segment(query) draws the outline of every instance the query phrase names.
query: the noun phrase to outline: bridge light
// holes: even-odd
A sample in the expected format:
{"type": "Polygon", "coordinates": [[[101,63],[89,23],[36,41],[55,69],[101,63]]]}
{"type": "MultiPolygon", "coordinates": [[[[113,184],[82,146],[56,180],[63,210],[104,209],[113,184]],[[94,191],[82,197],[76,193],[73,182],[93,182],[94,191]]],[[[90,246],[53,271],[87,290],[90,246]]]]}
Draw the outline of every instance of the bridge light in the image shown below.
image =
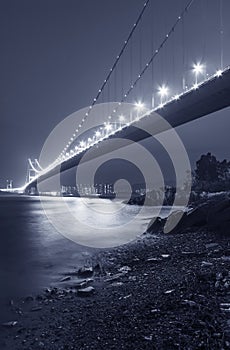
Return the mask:
{"type": "Polygon", "coordinates": [[[198,83],[195,83],[192,88],[195,90],[197,90],[199,87],[198,83]]]}
{"type": "Polygon", "coordinates": [[[222,70],[217,70],[215,74],[216,77],[220,77],[222,74],[222,70]]]}
{"type": "Polygon", "coordinates": [[[96,131],[95,134],[96,137],[100,137],[101,135],[102,134],[98,131],[96,131]]]}
{"type": "Polygon", "coordinates": [[[143,110],[145,106],[144,103],[143,103],[140,101],[139,101],[135,103],[135,108],[139,111],[143,110]]]}
{"type": "Polygon", "coordinates": [[[180,99],[180,95],[178,94],[174,96],[174,100],[179,100],[180,99]]]}
{"type": "Polygon", "coordinates": [[[195,75],[195,84],[197,84],[197,79],[199,74],[203,73],[204,67],[204,65],[203,65],[198,62],[199,63],[194,64],[193,67],[193,71],[195,75]]]}
{"type": "Polygon", "coordinates": [[[83,141],[80,142],[80,147],[84,148],[85,146],[85,142],[83,141]]]}
{"type": "Polygon", "coordinates": [[[117,118],[119,118],[120,123],[120,127],[121,129],[121,125],[125,120],[125,119],[124,115],[121,115],[117,118]]]}
{"type": "Polygon", "coordinates": [[[112,125],[108,123],[105,125],[105,127],[106,131],[110,131],[112,129],[112,125]]]}
{"type": "Polygon", "coordinates": [[[163,97],[167,96],[169,91],[168,87],[167,86],[163,84],[161,87],[160,86],[158,91],[160,95],[161,100],[160,102],[161,106],[163,102],[163,97]]]}

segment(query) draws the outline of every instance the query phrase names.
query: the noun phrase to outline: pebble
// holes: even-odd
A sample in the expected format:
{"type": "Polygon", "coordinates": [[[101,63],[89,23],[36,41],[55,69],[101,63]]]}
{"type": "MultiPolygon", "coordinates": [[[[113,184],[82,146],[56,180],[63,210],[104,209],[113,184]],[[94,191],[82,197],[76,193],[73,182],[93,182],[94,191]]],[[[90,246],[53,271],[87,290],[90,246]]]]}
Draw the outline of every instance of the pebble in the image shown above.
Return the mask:
{"type": "Polygon", "coordinates": [[[131,268],[128,266],[124,266],[118,269],[119,272],[129,273],[127,272],[131,271],[131,268]]]}
{"type": "Polygon", "coordinates": [[[204,261],[201,262],[201,267],[209,267],[213,266],[213,263],[208,262],[204,261]]]}
{"type": "Polygon", "coordinates": [[[65,276],[67,277],[63,277],[60,281],[61,282],[63,282],[71,280],[71,277],[69,276],[65,276]]]}
{"type": "Polygon", "coordinates": [[[30,310],[33,312],[42,310],[42,307],[37,306],[39,307],[34,307],[30,310]]]}
{"type": "Polygon", "coordinates": [[[93,272],[93,267],[83,267],[78,270],[78,275],[81,276],[87,277],[88,276],[92,276],[93,272]]]}
{"type": "Polygon", "coordinates": [[[95,290],[95,288],[91,286],[84,288],[78,290],[77,293],[79,296],[89,296],[93,294],[95,290]]]}
{"type": "Polygon", "coordinates": [[[174,289],[170,290],[168,290],[163,293],[165,294],[170,294],[174,292],[176,290],[174,289]]]}
{"type": "Polygon", "coordinates": [[[217,243],[209,243],[205,245],[206,249],[210,249],[214,248],[219,247],[219,244],[217,243]]]}
{"type": "Polygon", "coordinates": [[[16,321],[11,321],[3,323],[2,322],[2,326],[5,327],[13,327],[17,325],[19,323],[16,321]]]}

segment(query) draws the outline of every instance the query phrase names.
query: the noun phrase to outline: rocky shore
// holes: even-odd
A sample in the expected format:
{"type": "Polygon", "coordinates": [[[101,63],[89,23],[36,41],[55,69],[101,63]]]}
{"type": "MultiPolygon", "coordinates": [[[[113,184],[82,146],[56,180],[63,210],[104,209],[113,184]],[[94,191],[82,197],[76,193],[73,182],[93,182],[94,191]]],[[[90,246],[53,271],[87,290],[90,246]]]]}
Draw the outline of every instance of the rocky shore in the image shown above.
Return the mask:
{"type": "MultiPolygon", "coordinates": [[[[117,248],[100,251],[82,270],[74,269],[57,281],[57,287],[47,288],[42,294],[35,296],[28,296],[22,300],[9,302],[9,308],[13,316],[11,322],[3,323],[0,328],[0,348],[8,350],[35,349],[57,350],[114,349],[155,349],[159,350],[182,349],[190,350],[201,349],[230,349],[230,250],[229,233],[225,226],[210,226],[206,223],[191,225],[190,221],[190,227],[180,226],[180,229],[170,234],[164,234],[150,230],[134,243],[117,248]]],[[[222,213],[228,208],[227,203],[218,213],[222,213]]]]}

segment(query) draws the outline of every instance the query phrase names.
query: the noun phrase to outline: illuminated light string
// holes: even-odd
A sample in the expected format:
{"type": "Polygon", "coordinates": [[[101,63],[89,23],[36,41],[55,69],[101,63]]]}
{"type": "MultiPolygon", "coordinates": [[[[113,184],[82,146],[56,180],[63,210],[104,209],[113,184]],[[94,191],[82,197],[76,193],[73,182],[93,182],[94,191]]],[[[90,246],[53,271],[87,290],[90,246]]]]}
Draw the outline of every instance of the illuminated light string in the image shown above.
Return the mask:
{"type": "MultiPolygon", "coordinates": [[[[145,72],[156,56],[162,48],[170,36],[174,31],[179,21],[181,20],[185,13],[191,5],[194,0],[190,1],[181,14],[177,19],[177,20],[161,44],[144,68],[141,73],[123,97],[122,102],[124,101],[142,76],[145,72]]],[[[95,136],[96,140],[88,139],[88,144],[86,144],[84,148],[86,149],[91,146],[109,136],[108,132],[112,129],[112,125],[108,123],[104,123],[107,133],[104,137],[100,131],[95,131],[95,136]],[[98,138],[102,136],[99,140],[98,138]],[[93,143],[89,145],[92,141],[93,143]]],[[[161,104],[152,110],[154,111],[162,107],[166,104],[174,100],[179,100],[182,95],[189,92],[193,89],[198,89],[200,85],[202,85],[205,81],[198,84],[196,79],[196,83],[192,87],[192,88],[186,91],[181,93],[174,96],[169,100],[163,103],[161,100],[161,104]]],[[[197,78],[198,74],[202,73],[204,66],[199,63],[193,65],[193,70],[197,78]]],[[[159,90],[159,92],[162,97],[168,94],[168,89],[166,86],[162,85],[159,90]]],[[[205,80],[207,81],[215,77],[219,77],[223,74],[223,70],[218,69],[214,75],[205,80]]],[[[123,115],[118,117],[120,122],[120,127],[116,130],[110,134],[113,134],[121,129],[122,122],[126,121],[123,115]]],[[[58,160],[63,159],[67,159],[62,153],[58,160]]],[[[66,151],[71,143],[70,141],[65,148],[64,151],[66,151]]],[[[113,113],[116,113],[119,107],[115,109],[114,108],[113,113]]],[[[112,116],[110,114],[107,119],[111,120],[112,116]]],[[[66,152],[66,156],[69,156],[70,152],[66,152]]],[[[80,150],[76,145],[75,150],[80,150]]],[[[137,102],[136,106],[141,103],[142,102],[137,102]]],[[[120,107],[121,102],[117,103],[120,107]]],[[[80,153],[84,149],[81,148],[80,153]]],[[[74,154],[79,154],[79,152],[74,154]]],[[[92,108],[90,105],[90,109],[92,108]]],[[[74,153],[73,151],[70,153],[74,153]]],[[[125,124],[128,125],[129,123],[125,124]]]]}
{"type": "MultiPolygon", "coordinates": [[[[131,92],[145,73],[149,67],[150,65],[162,49],[171,36],[174,32],[178,24],[183,18],[185,14],[191,6],[193,4],[194,0],[190,0],[181,13],[177,18],[175,22],[168,33],[165,36],[165,37],[159,46],[155,51],[153,55],[151,56],[150,60],[146,63],[144,67],[136,79],[131,85],[130,87],[124,95],[120,103],[120,104],[125,101],[131,92]]],[[[118,108],[116,108],[115,112],[112,113],[115,114],[118,110],[118,108]]]]}
{"type": "MultiPolygon", "coordinates": [[[[109,137],[110,135],[114,134],[122,129],[122,123],[124,128],[132,123],[125,122],[125,116],[121,114],[118,118],[121,125],[115,130],[109,133],[112,129],[112,124],[108,123],[109,122],[104,122],[104,128],[101,127],[102,132],[96,130],[93,138],[88,138],[88,143],[82,140],[79,145],[80,146],[75,146],[75,153],[73,149],[67,152],[58,159],[66,161],[74,156],[79,154],[87,149],[109,137]],[[103,128],[107,133],[103,135],[103,128]]],[[[192,85],[192,87],[180,93],[173,96],[168,100],[163,103],[161,103],[153,109],[144,113],[141,118],[145,116],[149,115],[153,112],[157,111],[162,108],[167,104],[173,101],[178,100],[183,96],[189,93],[193,90],[197,90],[201,86],[210,81],[218,78],[222,76],[224,72],[230,70],[230,66],[227,66],[224,70],[218,69],[215,73],[199,83],[192,85]]],[[[42,174],[44,174],[49,170],[58,165],[54,162],[45,169],[39,172],[37,171],[38,174],[36,178],[42,174]]],[[[168,95],[168,87],[162,85],[158,92],[164,95],[168,95]]],[[[140,100],[135,104],[135,108],[140,111],[144,109],[144,105],[140,100]]],[[[69,143],[66,145],[69,146],[69,143]]],[[[64,149],[67,150],[67,147],[64,149]]]]}
{"type": "Polygon", "coordinates": [[[198,83],[194,83],[191,87],[186,89],[186,91],[183,91],[179,94],[177,94],[171,97],[171,98],[153,109],[151,112],[156,111],[160,108],[162,108],[167,104],[173,101],[178,100],[183,96],[189,93],[193,90],[197,90],[203,85],[209,81],[218,78],[222,76],[224,72],[230,69],[230,66],[227,66],[224,70],[218,69],[213,75],[209,76],[208,77],[208,78],[198,83]]]}
{"type": "MultiPolygon", "coordinates": [[[[78,154],[97,143],[98,143],[106,138],[122,129],[122,125],[127,126],[131,124],[131,122],[127,122],[124,124],[125,120],[125,116],[121,114],[118,118],[120,123],[119,127],[114,130],[110,122],[104,122],[104,130],[107,132],[104,134],[98,130],[94,133],[95,138],[88,138],[88,143],[82,140],[79,145],[80,146],[75,146],[75,153],[73,149],[69,152],[66,152],[66,156],[62,156],[61,160],[67,160],[73,156],[78,154]]],[[[223,70],[218,69],[212,76],[210,76],[205,80],[200,82],[193,85],[188,89],[179,94],[174,95],[168,100],[163,103],[163,101],[155,108],[151,111],[144,113],[139,119],[146,115],[158,110],[162,108],[167,104],[175,100],[179,100],[183,95],[187,94],[193,90],[196,90],[202,85],[208,81],[222,76],[223,72],[229,69],[229,66],[223,70]]],[[[158,91],[161,97],[168,96],[169,88],[163,84],[158,91]]],[[[139,111],[143,110],[145,106],[141,101],[135,102],[135,109],[139,111]]],[[[204,66],[202,64],[202,70],[199,63],[199,73],[202,73],[204,66]]],[[[65,151],[69,147],[70,141],[66,146],[65,151]]],[[[196,66],[194,63],[193,70],[195,70],[196,66]]]]}
{"type": "MultiPolygon", "coordinates": [[[[101,86],[96,96],[93,100],[93,101],[88,110],[85,114],[85,116],[82,120],[82,123],[86,120],[89,115],[91,110],[96,103],[103,91],[112,74],[116,67],[128,44],[133,35],[133,34],[141,20],[142,17],[145,11],[150,0],[146,0],[140,13],[129,34],[122,47],[113,64],[101,86]]],[[[76,129],[75,132],[78,133],[80,129],[76,129]]],[[[81,128],[82,124],[81,124],[80,123],[79,128],[81,128]]],[[[61,152],[60,156],[64,153],[62,152],[61,152]]]]}
{"type": "MultiPolygon", "coordinates": [[[[122,99],[119,103],[118,107],[113,110],[112,113],[114,115],[117,113],[118,109],[122,102],[126,101],[127,98],[131,92],[145,73],[148,68],[153,61],[162,49],[171,36],[174,32],[178,24],[184,16],[185,14],[191,6],[194,1],[195,0],[190,0],[181,13],[177,18],[175,22],[168,33],[165,36],[165,37],[148,62],[147,62],[142,70],[136,79],[131,85],[130,87],[124,95],[122,99]]],[[[102,88],[104,88],[107,81],[107,78],[106,78],[103,83],[102,87],[99,91],[97,96],[99,96],[94,99],[95,100],[91,106],[90,106],[88,111],[85,116],[86,117],[81,120],[83,121],[88,117],[89,113],[93,106],[96,102],[102,91],[102,88]]],[[[138,18],[140,22],[140,20],[148,2],[146,2],[144,7],[141,13],[138,18]]],[[[129,40],[130,39],[137,25],[134,25],[134,27],[131,32],[129,36],[129,40]]],[[[118,61],[120,57],[118,55],[116,60],[113,66],[115,68],[118,61]]],[[[111,76],[113,70],[112,67],[107,77],[111,76]]],[[[57,160],[60,156],[63,160],[62,155],[63,157],[63,150],[57,160]]],[[[128,43],[125,42],[125,45],[123,46],[124,50],[128,43]]],[[[111,115],[108,117],[109,121],[112,117],[111,115]]],[[[68,148],[71,143],[69,141],[68,148]]],[[[81,124],[79,124],[79,129],[81,126],[81,124]]],[[[57,161],[56,159],[54,163],[57,161]]]]}

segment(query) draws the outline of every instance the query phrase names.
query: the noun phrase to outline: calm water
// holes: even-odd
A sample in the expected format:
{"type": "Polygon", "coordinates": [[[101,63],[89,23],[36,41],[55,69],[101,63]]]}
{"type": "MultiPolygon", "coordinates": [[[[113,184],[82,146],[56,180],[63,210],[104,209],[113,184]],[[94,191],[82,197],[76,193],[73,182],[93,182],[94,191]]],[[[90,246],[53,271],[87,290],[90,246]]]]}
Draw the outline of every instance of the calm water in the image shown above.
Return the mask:
{"type": "MultiPolygon", "coordinates": [[[[39,197],[9,196],[0,196],[0,235],[1,239],[0,250],[0,279],[1,283],[0,294],[0,306],[3,311],[2,305],[8,303],[9,300],[35,293],[57,281],[61,278],[63,272],[70,271],[82,265],[85,261],[96,250],[82,246],[75,243],[61,235],[51,224],[43,211],[39,197]]],[[[93,218],[87,206],[83,206],[79,198],[70,198],[68,205],[71,207],[80,215],[86,219],[93,218]]],[[[105,211],[112,206],[120,207],[122,203],[114,203],[108,200],[89,199],[90,209],[100,207],[100,210],[104,206],[105,211]]],[[[143,233],[143,229],[153,215],[153,208],[146,208],[145,212],[139,220],[139,233],[143,233]]],[[[47,203],[50,209],[57,206],[61,198],[46,198],[47,203]]],[[[139,209],[134,206],[127,206],[125,213],[126,216],[134,216],[139,209]]],[[[111,222],[110,225],[117,224],[118,221],[124,222],[124,210],[121,210],[116,216],[116,223],[111,222]]],[[[93,219],[96,225],[100,226],[103,215],[96,215],[93,219]]],[[[86,236],[91,234],[89,225],[88,232],[83,232],[86,236]]],[[[0,319],[5,318],[4,311],[1,312],[0,319]]]]}

